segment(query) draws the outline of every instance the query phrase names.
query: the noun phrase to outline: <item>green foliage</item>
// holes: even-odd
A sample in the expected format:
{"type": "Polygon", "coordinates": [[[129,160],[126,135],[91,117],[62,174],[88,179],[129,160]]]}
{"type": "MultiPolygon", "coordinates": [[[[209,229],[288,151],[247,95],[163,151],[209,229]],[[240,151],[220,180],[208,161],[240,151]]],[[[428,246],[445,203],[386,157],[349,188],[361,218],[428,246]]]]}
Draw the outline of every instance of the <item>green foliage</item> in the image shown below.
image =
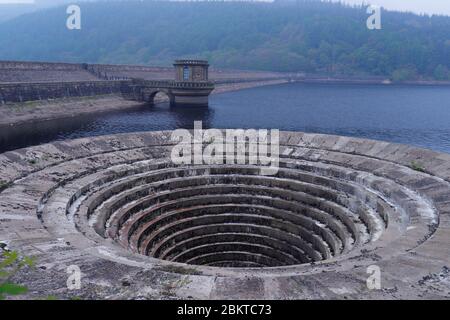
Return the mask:
{"type": "Polygon", "coordinates": [[[450,73],[449,68],[443,65],[438,65],[435,70],[434,73],[434,78],[438,80],[450,80],[450,73]]]}
{"type": "Polygon", "coordinates": [[[65,6],[22,16],[0,24],[0,59],[142,64],[170,64],[174,58],[203,57],[209,59],[213,66],[234,68],[315,73],[333,75],[364,76],[368,75],[394,79],[398,81],[421,79],[445,79],[450,67],[450,17],[440,16],[422,16],[406,13],[383,11],[382,16],[382,30],[371,31],[366,28],[367,15],[365,7],[358,6],[352,7],[337,3],[306,0],[288,2],[277,1],[272,3],[127,1],[82,3],[82,30],[67,30],[64,26],[65,6]]]}
{"type": "Polygon", "coordinates": [[[0,190],[1,190],[5,187],[6,187],[8,183],[5,181],[0,179],[0,190]]]}
{"type": "Polygon", "coordinates": [[[0,257],[0,300],[4,300],[7,296],[18,295],[23,294],[27,292],[27,287],[11,282],[11,278],[20,270],[25,267],[34,267],[35,263],[34,259],[29,257],[23,257],[19,255],[16,251],[2,251],[0,257]]]}
{"type": "Polygon", "coordinates": [[[4,299],[7,295],[18,295],[23,294],[27,292],[27,288],[24,286],[11,283],[4,283],[0,285],[0,300],[4,299]]]}
{"type": "Polygon", "coordinates": [[[425,172],[425,170],[421,164],[415,161],[412,161],[411,164],[411,168],[414,170],[421,172],[425,172]]]}
{"type": "Polygon", "coordinates": [[[392,80],[397,82],[406,81],[416,80],[418,76],[416,70],[412,67],[404,67],[394,71],[392,74],[392,80]]]}

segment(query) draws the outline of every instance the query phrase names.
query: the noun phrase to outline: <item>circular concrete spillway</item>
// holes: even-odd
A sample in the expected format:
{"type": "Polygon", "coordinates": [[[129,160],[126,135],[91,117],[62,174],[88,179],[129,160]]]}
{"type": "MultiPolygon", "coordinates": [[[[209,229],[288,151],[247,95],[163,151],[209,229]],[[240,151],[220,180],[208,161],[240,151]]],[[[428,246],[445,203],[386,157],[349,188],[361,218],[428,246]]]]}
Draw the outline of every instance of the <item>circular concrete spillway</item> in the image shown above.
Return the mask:
{"type": "Polygon", "coordinates": [[[60,291],[66,280],[65,266],[79,265],[88,280],[79,295],[91,296],[93,287],[97,297],[164,297],[169,296],[203,298],[266,298],[406,297],[415,297],[426,294],[447,297],[450,291],[445,272],[449,266],[450,155],[396,144],[344,137],[288,132],[280,133],[280,162],[276,175],[262,175],[259,165],[240,164],[216,165],[174,165],[170,157],[173,144],[170,131],[98,137],[58,142],[0,154],[1,189],[0,196],[1,241],[25,254],[36,256],[44,268],[38,272],[28,271],[25,277],[35,292],[60,291]],[[380,268],[386,290],[369,290],[366,286],[367,268],[374,265],[380,268]],[[126,291],[120,286],[124,278],[134,284],[126,291]],[[427,279],[439,279],[428,284],[427,279]]]}
{"type": "MultiPolygon", "coordinates": [[[[77,197],[71,199],[72,206],[68,210],[76,216],[75,223],[79,230],[88,233],[91,226],[101,237],[114,239],[125,248],[135,252],[161,259],[189,264],[225,267],[272,267],[294,265],[325,260],[338,256],[379,238],[388,224],[388,214],[392,211],[392,217],[398,215],[390,204],[375,192],[352,181],[338,181],[327,173],[329,169],[290,161],[286,157],[275,176],[261,176],[258,166],[242,165],[204,165],[175,167],[165,160],[127,172],[123,172],[113,181],[97,181],[93,192],[83,193],[83,204],[78,206],[77,197]]],[[[341,170],[333,174],[346,175],[341,170]]]]}

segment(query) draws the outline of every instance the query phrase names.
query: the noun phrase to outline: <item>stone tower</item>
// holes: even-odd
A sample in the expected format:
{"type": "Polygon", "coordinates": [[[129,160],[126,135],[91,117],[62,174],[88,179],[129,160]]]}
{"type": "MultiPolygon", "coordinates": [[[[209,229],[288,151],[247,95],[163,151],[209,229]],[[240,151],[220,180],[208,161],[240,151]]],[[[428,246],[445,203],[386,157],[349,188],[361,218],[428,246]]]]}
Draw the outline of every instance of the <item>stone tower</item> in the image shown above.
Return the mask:
{"type": "Polygon", "coordinates": [[[175,80],[182,82],[203,82],[208,81],[208,69],[209,65],[207,61],[203,60],[176,60],[174,64],[175,70],[175,80]]]}
{"type": "Polygon", "coordinates": [[[203,60],[176,60],[174,64],[175,70],[175,79],[173,88],[171,91],[172,97],[171,104],[175,106],[199,106],[201,107],[208,106],[208,96],[214,88],[214,83],[208,80],[208,69],[209,65],[207,61],[203,60]]]}

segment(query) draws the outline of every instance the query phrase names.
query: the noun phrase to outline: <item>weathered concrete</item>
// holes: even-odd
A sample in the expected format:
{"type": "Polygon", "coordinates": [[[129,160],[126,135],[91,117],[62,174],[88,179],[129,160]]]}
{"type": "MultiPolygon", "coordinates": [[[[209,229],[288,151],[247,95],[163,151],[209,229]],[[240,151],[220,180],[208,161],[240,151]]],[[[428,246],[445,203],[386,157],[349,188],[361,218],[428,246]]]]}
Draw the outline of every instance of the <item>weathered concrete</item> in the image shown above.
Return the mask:
{"type": "Polygon", "coordinates": [[[344,137],[288,132],[281,132],[280,169],[276,176],[261,176],[257,165],[214,165],[174,166],[170,160],[172,142],[169,131],[108,136],[53,143],[0,154],[1,191],[0,196],[0,239],[10,248],[38,258],[38,269],[24,271],[16,279],[30,287],[30,296],[56,295],[62,297],[79,296],[83,298],[239,298],[306,299],[351,298],[355,299],[450,298],[450,184],[450,155],[402,145],[344,137]],[[70,291],[66,288],[67,266],[77,264],[83,273],[81,290],[70,291]],[[377,265],[381,271],[381,290],[369,290],[366,285],[367,266],[377,265]]]}

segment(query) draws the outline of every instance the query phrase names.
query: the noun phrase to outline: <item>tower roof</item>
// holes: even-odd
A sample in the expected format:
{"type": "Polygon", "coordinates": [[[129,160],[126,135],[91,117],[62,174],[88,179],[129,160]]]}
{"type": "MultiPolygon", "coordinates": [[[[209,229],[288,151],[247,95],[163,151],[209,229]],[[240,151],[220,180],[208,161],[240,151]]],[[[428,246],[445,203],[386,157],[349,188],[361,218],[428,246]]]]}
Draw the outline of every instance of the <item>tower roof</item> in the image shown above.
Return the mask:
{"type": "Polygon", "coordinates": [[[186,59],[182,60],[175,60],[174,65],[174,66],[181,65],[198,65],[209,66],[208,61],[204,60],[190,59],[186,59]]]}

